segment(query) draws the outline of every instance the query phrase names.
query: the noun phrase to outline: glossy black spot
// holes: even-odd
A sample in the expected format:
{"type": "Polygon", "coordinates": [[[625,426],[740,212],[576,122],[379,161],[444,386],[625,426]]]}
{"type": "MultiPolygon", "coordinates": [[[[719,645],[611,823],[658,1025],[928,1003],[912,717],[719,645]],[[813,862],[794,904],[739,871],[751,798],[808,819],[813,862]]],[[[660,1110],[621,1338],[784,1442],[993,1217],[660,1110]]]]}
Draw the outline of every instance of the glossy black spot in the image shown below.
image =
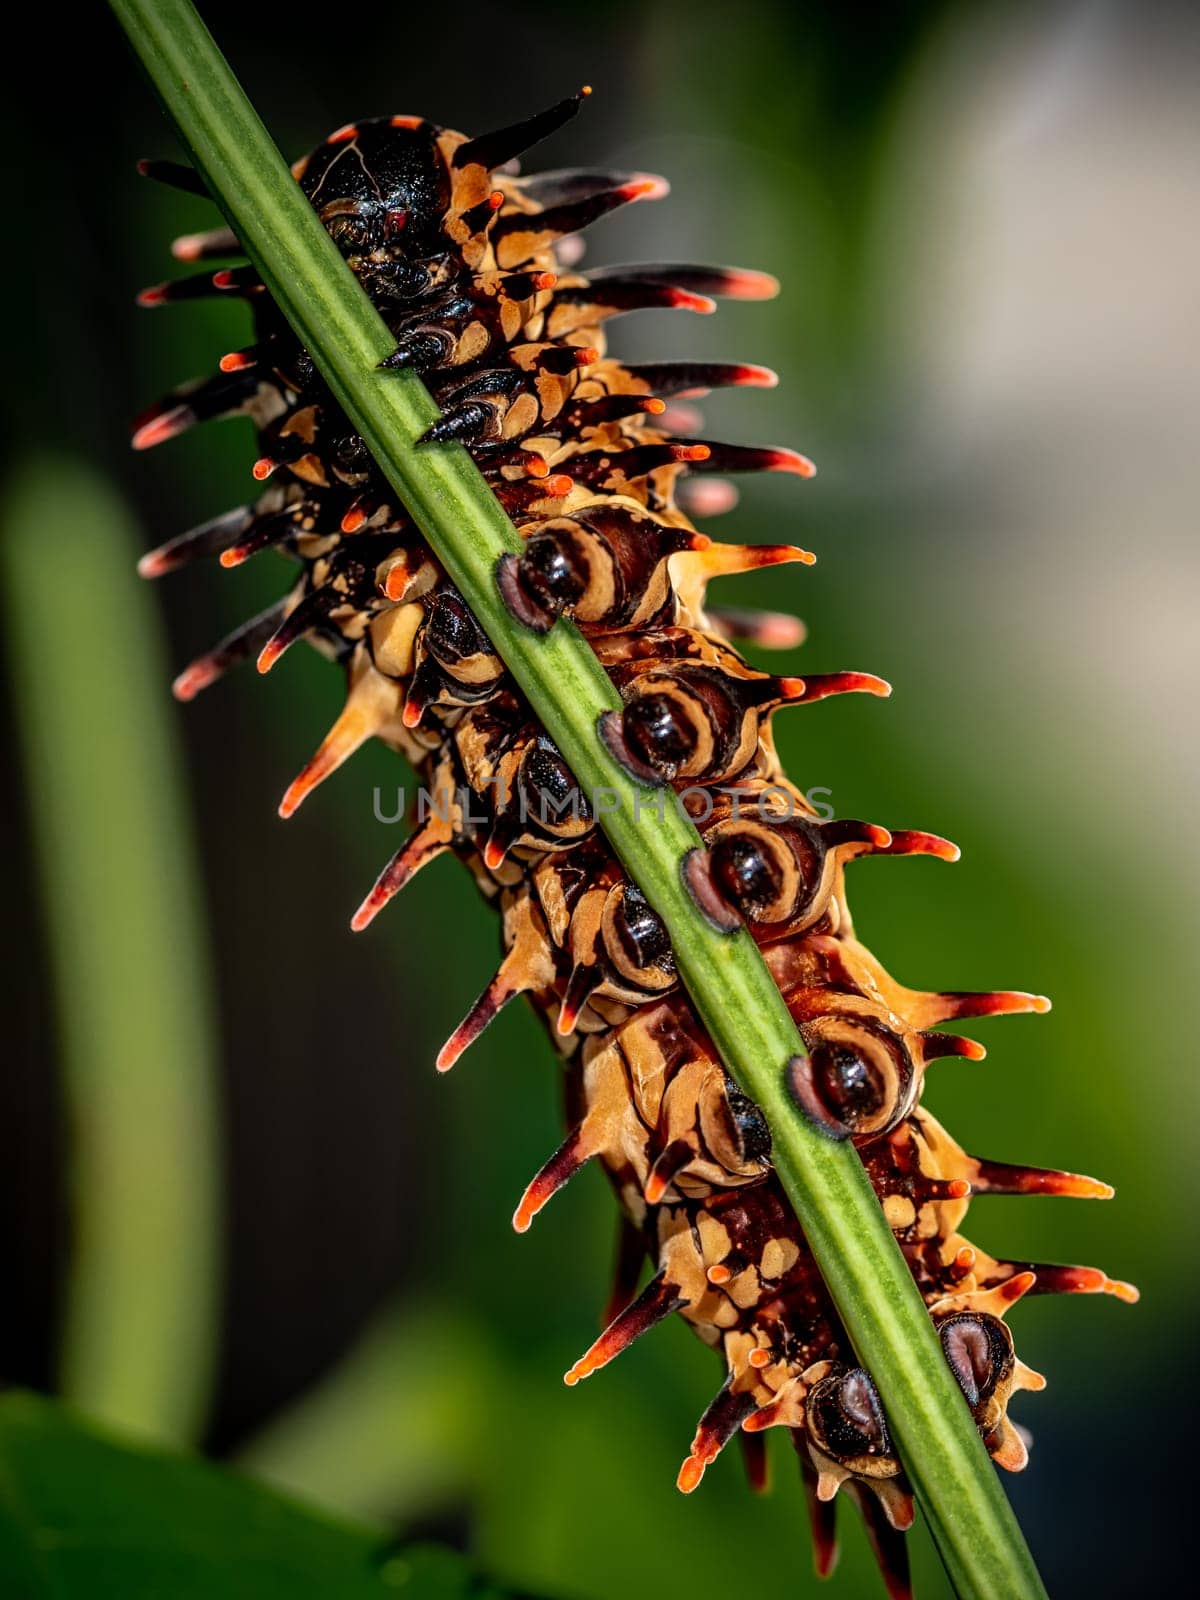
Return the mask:
{"type": "Polygon", "coordinates": [[[586,800],[562,756],[550,740],[540,736],[537,741],[523,756],[518,774],[518,787],[525,817],[549,826],[559,823],[588,821],[591,815],[586,800]]]}
{"type": "Polygon", "coordinates": [[[579,601],[586,589],[586,573],[577,561],[568,543],[549,533],[535,537],[528,542],[521,558],[522,573],[529,588],[547,610],[558,612],[579,601]]]}
{"type": "Polygon", "coordinates": [[[823,1101],[832,1114],[851,1129],[877,1116],[886,1104],[886,1091],[877,1070],[865,1056],[848,1045],[837,1043],[819,1043],[811,1053],[813,1080],[823,1101]]]}
{"type": "Polygon", "coordinates": [[[677,697],[664,693],[651,693],[634,699],[626,708],[623,721],[626,740],[633,753],[651,768],[671,774],[694,752],[696,741],[695,731],[677,697]]]}
{"type": "Polygon", "coordinates": [[[720,891],[729,902],[751,917],[761,916],[782,891],[782,878],[777,865],[758,840],[731,832],[718,837],[711,847],[711,865],[714,878],[720,891]]]}
{"type": "Polygon", "coordinates": [[[731,1081],[727,1081],[725,1088],[726,1102],[736,1134],[738,1147],[743,1160],[748,1162],[768,1160],[770,1156],[772,1147],[770,1130],[766,1120],[758,1106],[731,1081]]]}
{"type": "Polygon", "coordinates": [[[455,593],[443,591],[437,598],[428,618],[425,633],[425,643],[431,654],[445,665],[450,666],[473,656],[492,653],[490,643],[464,601],[455,593]]]}
{"type": "Polygon", "coordinates": [[[364,472],[372,465],[369,451],[363,439],[356,432],[338,438],[333,442],[332,453],[336,466],[348,473],[364,472]]]}
{"type": "Polygon", "coordinates": [[[638,888],[630,884],[625,890],[614,919],[615,930],[630,964],[638,970],[653,966],[673,968],[674,964],[670,940],[665,926],[638,888]]]}

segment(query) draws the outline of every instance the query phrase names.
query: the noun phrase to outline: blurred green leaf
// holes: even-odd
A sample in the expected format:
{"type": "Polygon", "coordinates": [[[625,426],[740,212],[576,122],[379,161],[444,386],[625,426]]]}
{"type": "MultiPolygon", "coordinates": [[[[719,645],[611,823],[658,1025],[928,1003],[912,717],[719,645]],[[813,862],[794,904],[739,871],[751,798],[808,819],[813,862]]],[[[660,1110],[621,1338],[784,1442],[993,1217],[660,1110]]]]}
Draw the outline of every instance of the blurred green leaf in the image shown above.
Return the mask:
{"type": "Polygon", "coordinates": [[[0,517],[0,560],[29,806],[54,972],[59,1048],[70,1131],[71,1243],[60,1366],[64,1392],[90,1414],[161,1439],[184,1440],[195,1434],[207,1408],[215,1346],[218,1209],[213,1011],[201,890],[187,789],[169,715],[168,674],[153,602],[134,572],[139,541],[128,510],[104,479],[68,456],[31,458],[9,486],[0,517]]]}
{"type": "Polygon", "coordinates": [[[500,1600],[505,1592],[477,1579],[461,1555],[434,1545],[394,1546],[374,1531],[325,1517],[201,1460],[121,1445],[77,1421],[59,1407],[33,1394],[15,1391],[0,1400],[0,1586],[9,1600],[117,1600],[259,1600],[410,1595],[425,1600],[500,1600]]]}

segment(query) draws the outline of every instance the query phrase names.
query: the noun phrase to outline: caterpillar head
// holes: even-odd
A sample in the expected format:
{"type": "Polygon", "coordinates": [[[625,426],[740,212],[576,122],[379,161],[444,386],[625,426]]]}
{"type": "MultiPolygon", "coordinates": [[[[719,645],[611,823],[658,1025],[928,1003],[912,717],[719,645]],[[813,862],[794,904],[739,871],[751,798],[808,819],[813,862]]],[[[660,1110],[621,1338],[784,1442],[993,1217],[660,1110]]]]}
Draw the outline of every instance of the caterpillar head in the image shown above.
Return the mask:
{"type": "Polygon", "coordinates": [[[451,199],[451,177],[439,142],[440,128],[417,117],[399,116],[366,120],[342,127],[308,157],[300,172],[300,184],[336,245],[351,263],[410,259],[428,251],[435,241],[451,199]]]}

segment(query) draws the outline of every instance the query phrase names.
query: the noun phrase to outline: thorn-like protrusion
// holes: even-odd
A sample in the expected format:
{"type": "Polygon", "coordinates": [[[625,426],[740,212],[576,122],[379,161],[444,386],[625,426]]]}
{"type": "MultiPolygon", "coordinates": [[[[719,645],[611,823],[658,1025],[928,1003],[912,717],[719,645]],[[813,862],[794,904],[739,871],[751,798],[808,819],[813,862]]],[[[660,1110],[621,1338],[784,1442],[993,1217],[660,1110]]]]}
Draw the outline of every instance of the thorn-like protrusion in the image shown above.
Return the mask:
{"type": "Polygon", "coordinates": [[[474,163],[491,171],[520,155],[554,132],[575,116],[583,102],[591,93],[591,86],[584,86],[578,92],[523,120],[466,141],[455,150],[451,163],[457,170],[474,163]]]}
{"type": "Polygon", "coordinates": [[[520,1233],[527,1231],[534,1217],[548,1202],[597,1151],[588,1141],[584,1127],[580,1126],[574,1130],[538,1172],[526,1189],[513,1215],[513,1228],[520,1233]]]}
{"type": "Polygon", "coordinates": [[[622,1311],[585,1353],[564,1375],[564,1383],[572,1386],[606,1365],[638,1338],[684,1304],[677,1287],[661,1271],[628,1307],[622,1311]]]}
{"type": "Polygon", "coordinates": [[[361,932],[368,926],[388,902],[428,863],[452,847],[452,827],[435,814],[426,820],[405,842],[388,863],[354,915],[350,924],[353,931],[361,932]]]}
{"type": "Polygon", "coordinates": [[[234,630],[209,651],[197,658],[175,678],[172,687],[173,695],[182,702],[188,702],[222,676],[231,666],[257,653],[265,642],[274,634],[283,616],[287,602],[286,596],[234,630]]]}
{"type": "Polygon", "coordinates": [[[367,663],[352,684],[343,710],[314,755],[290,785],[279,805],[279,815],[285,819],[292,816],[306,797],[369,739],[382,729],[396,713],[399,691],[395,683],[367,663]]]}

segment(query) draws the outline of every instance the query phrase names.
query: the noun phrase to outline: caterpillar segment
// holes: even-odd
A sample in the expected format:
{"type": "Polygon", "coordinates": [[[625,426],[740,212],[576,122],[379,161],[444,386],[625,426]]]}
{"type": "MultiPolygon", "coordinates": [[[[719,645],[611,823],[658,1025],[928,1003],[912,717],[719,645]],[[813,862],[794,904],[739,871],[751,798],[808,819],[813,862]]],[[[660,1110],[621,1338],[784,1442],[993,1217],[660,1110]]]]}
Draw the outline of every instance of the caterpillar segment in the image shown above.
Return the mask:
{"type": "MultiPolygon", "coordinates": [[[[975,1040],[942,1031],[946,1022],[1047,1008],[1035,994],[923,992],[899,985],[853,934],[844,871],[859,856],[958,855],[939,835],[819,817],[782,769],[771,732],[775,711],[846,692],[889,693],[886,682],[865,672],[766,673],[746,664],[733,640],[786,650],[804,640],[804,625],[784,613],[708,607],[708,585],[729,575],[815,558],[795,545],[715,543],[690,520],[727,511],[737,496],[726,475],[765,470],[810,478],[813,464],[795,451],[709,440],[690,402],[715,388],[774,386],[770,368],[732,361],[623,363],[606,355],[604,330],[611,317],[654,308],[709,314],[721,297],[756,300],[777,292],[768,274],[676,263],[584,269],[579,231],[620,206],[665,195],[665,182],[645,174],[572,169],[521,175],[516,160],[576,114],[587,89],[521,122],[474,139],[406,114],[347,124],[293,167],[295,177],[395,340],[384,370],[418,370],[441,410],[423,445],[464,444],[523,540],[495,573],[500,596],[521,624],[544,632],[567,616],[585,633],[622,698],[600,730],[614,755],[694,820],[703,841],[683,865],[699,909],[720,928],[746,927],[760,946],[806,1045],[786,1073],[798,1109],[829,1137],[854,1141],[987,1448],[1001,1467],[1022,1468],[1026,1445],[1007,1413],[1013,1395],[1043,1382],[1017,1359],[1004,1315],[1028,1292],[1137,1294],[1097,1269],[1002,1261],[972,1246],[960,1231],[974,1193],[1109,1197],[1111,1188],[1086,1176],[969,1157],[920,1103],[930,1062],[983,1055],[975,1040]]],[[[689,1494],[729,1440],[739,1437],[755,1488],[766,1484],[765,1432],[782,1427],[796,1447],[821,1575],[836,1561],[835,1495],[857,1504],[891,1596],[909,1593],[904,1539],[913,1503],[871,1375],[858,1365],[800,1226],[772,1169],[770,1132],[759,1110],[729,1078],[679,982],[668,932],[613,855],[576,780],[250,265],[237,263],[237,237],[223,227],[175,240],[175,259],[200,265],[193,275],[141,292],[146,308],[222,293],[246,301],[255,335],[207,377],[176,389],[134,422],[134,447],[161,445],[202,420],[248,415],[258,431],[258,499],[169,540],[140,561],[142,575],[159,578],[196,560],[283,559],[293,575],[287,595],[183,670],[174,693],[188,700],[244,659],[267,671],[300,639],[343,667],[345,708],[281,800],[285,817],[372,737],[406,758],[422,782],[414,826],[352,918],[362,931],[421,868],[455,854],[501,913],[502,963],[437,1057],[444,1071],[516,995],[529,997],[563,1059],[571,1113],[567,1138],[532,1178],[512,1218],[520,1232],[583,1165],[598,1164],[620,1200],[620,1248],[604,1331],[566,1374],[570,1385],[599,1370],[644,1332],[676,1313],[717,1353],[725,1378],[699,1422],[678,1483],[689,1494]]],[[[191,169],[148,161],[144,174],[197,194],[204,188],[191,169]]]]}

